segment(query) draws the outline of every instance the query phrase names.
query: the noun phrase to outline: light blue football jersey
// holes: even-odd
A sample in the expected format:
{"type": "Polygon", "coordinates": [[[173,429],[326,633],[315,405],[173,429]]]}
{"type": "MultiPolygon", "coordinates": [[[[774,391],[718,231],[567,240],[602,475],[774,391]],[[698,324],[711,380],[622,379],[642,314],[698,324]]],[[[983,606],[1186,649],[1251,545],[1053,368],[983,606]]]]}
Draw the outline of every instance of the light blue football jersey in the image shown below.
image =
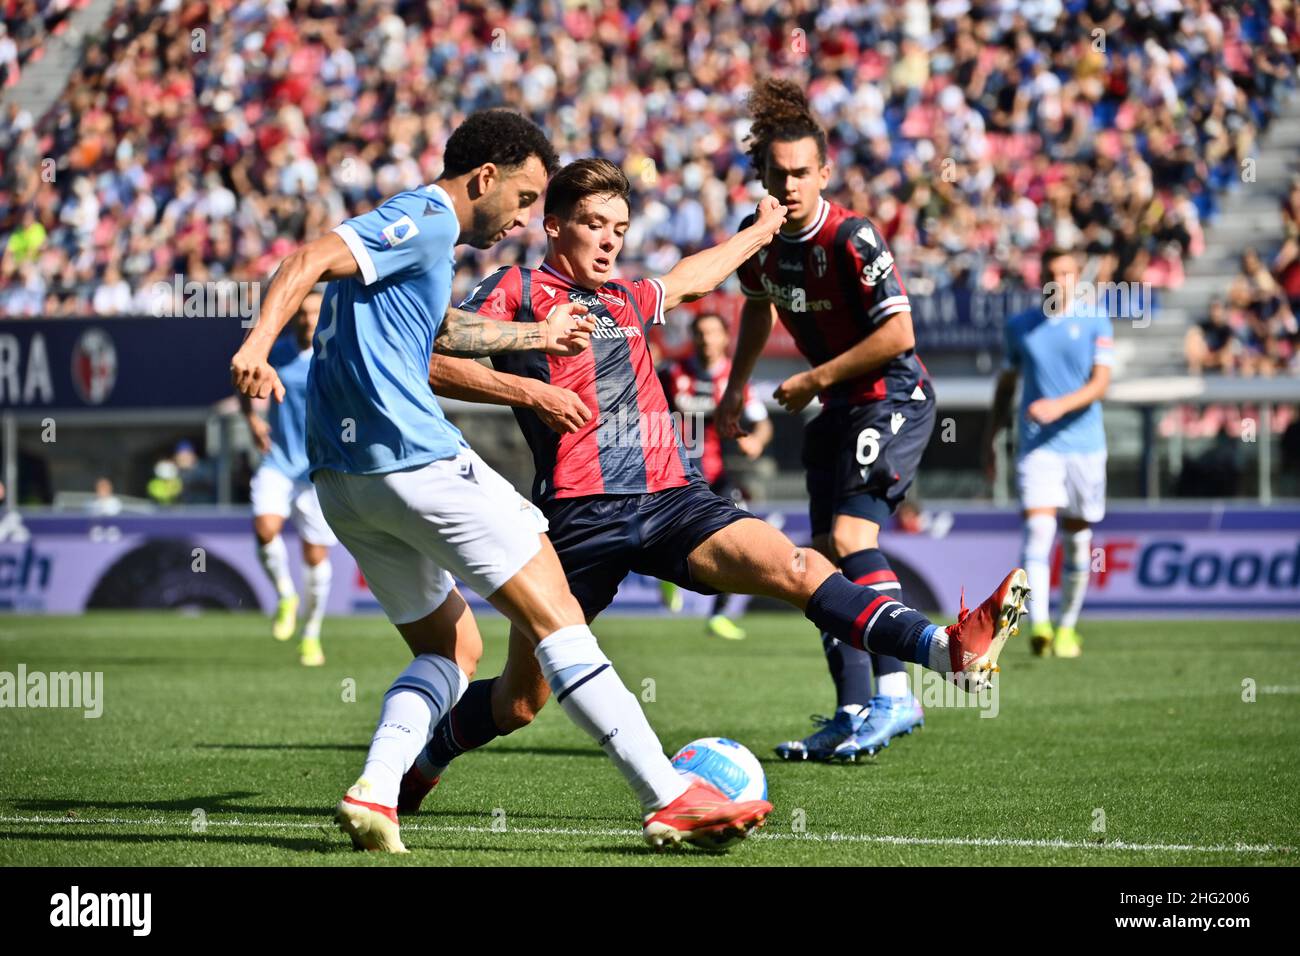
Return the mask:
{"type": "Polygon", "coordinates": [[[1058,397],[1081,389],[1090,379],[1094,365],[1113,365],[1112,322],[1103,310],[1083,307],[1057,317],[1048,317],[1041,309],[1023,312],[1009,319],[1005,328],[1005,352],[1007,365],[1021,373],[1019,457],[1041,448],[1063,453],[1087,453],[1104,451],[1106,446],[1100,401],[1069,414],[1046,426],[1031,421],[1027,414],[1028,406],[1041,397],[1058,397]]]}
{"type": "Polygon", "coordinates": [[[459,225],[449,196],[435,184],[396,194],[372,211],[339,224],[334,230],[347,244],[357,262],[360,275],[328,284],[314,338],[307,399],[307,447],[310,471],[325,468],[356,474],[385,474],[452,457],[467,446],[458,429],[446,420],[427,381],[433,343],[449,303],[459,225]]]}
{"type": "Polygon", "coordinates": [[[307,382],[312,352],[311,348],[299,350],[295,335],[290,333],[276,342],[269,355],[269,364],[276,370],[285,389],[283,401],[270,400],[266,417],[271,430],[271,448],[264,462],[295,481],[307,481],[309,472],[306,442],[306,422],[307,382]]]}

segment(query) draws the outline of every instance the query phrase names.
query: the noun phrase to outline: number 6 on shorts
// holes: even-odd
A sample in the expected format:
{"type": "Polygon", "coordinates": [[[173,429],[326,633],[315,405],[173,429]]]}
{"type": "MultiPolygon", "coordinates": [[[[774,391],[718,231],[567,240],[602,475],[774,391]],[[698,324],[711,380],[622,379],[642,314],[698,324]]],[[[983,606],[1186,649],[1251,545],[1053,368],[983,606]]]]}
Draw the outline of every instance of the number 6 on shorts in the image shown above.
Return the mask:
{"type": "Polygon", "coordinates": [[[862,430],[858,435],[856,453],[856,460],[864,469],[872,464],[876,459],[880,451],[880,434],[877,429],[869,427],[862,430]]]}

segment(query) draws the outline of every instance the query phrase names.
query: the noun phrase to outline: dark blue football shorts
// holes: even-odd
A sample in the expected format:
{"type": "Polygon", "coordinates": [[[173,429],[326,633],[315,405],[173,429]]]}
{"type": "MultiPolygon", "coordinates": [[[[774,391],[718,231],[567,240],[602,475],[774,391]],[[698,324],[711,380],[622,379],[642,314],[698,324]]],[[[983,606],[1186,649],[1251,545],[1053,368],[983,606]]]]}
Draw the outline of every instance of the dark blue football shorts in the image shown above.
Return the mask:
{"type": "Polygon", "coordinates": [[[698,475],[683,486],[643,495],[604,495],[546,501],[540,505],[550,524],[549,536],[562,564],[570,589],[590,619],[608,606],[629,571],[652,576],[707,595],[718,592],[691,579],[687,556],[701,543],[728,524],[753,516],[712,491],[698,475]]]}
{"type": "Polygon", "coordinates": [[[868,404],[827,407],[805,427],[802,461],[806,474],[812,535],[829,534],[835,514],[848,514],[883,524],[903,500],[914,479],[920,460],[929,442],[935,419],[934,390],[927,379],[918,386],[921,393],[893,395],[868,404]]]}

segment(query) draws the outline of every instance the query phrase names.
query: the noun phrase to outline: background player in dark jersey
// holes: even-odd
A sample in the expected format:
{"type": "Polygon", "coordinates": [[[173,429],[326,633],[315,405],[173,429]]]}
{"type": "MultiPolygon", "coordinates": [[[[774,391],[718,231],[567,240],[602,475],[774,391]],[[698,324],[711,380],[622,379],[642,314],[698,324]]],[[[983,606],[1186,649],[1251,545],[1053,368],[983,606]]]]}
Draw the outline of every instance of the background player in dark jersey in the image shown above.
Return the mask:
{"type": "MultiPolygon", "coordinates": [[[[909,301],[891,253],[872,222],[822,197],[830,176],[825,133],[813,117],[804,93],[792,82],[769,79],[758,82],[749,101],[753,118],[749,154],[769,193],[787,205],[787,219],[776,241],[745,263],[737,273],[746,299],[730,381],[717,415],[723,434],[738,434],[745,388],[776,319],[781,320],[812,367],[785,380],[774,394],[785,409],[797,414],[819,395],[824,409],[806,427],[803,454],[815,548],[836,562],[847,578],[901,597],[899,582],[879,546],[879,530],[905,496],[934,425],[934,393],[926,370],[915,353],[909,301]]],[[[828,663],[837,690],[837,711],[832,718],[819,718],[811,736],[777,745],[776,752],[785,759],[855,759],[860,753],[872,753],[923,723],[922,708],[910,691],[903,663],[895,658],[865,654],[823,634],[828,663]]]]}
{"type": "MultiPolygon", "coordinates": [[[[760,203],[755,222],[724,243],[683,259],[663,279],[615,280],[613,270],[629,221],[629,181],[616,164],[587,158],[568,165],[550,180],[544,204],[547,256],[540,268],[503,267],[478,285],[460,308],[528,322],[563,303],[582,303],[595,323],[589,350],[573,358],[493,356],[497,372],[475,362],[433,356],[429,378],[438,395],[511,404],[535,459],[534,499],[549,521],[549,534],[572,592],[590,621],[611,602],[622,579],[633,570],[709,594],[724,591],[768,595],[799,607],[818,627],[860,647],[890,652],[946,674],[961,687],[984,684],[1007,636],[1017,628],[1024,601],[1024,571],[1012,571],[980,608],[945,630],[887,594],[847,581],[821,553],[796,547],[781,532],[712,492],[686,456],[646,343],[645,330],[677,303],[706,294],[747,258],[772,240],[785,211],[771,196],[760,203]],[[529,380],[569,389],[592,411],[591,419],[575,427],[562,415],[558,432],[531,411],[529,380]]],[[[512,629],[506,666],[500,678],[472,682],[403,780],[399,812],[415,810],[452,758],[530,722],[550,693],[527,643],[512,629]]]]}
{"type": "MultiPolygon", "coordinates": [[[[731,500],[739,507],[745,507],[746,495],[742,487],[726,469],[723,451],[723,439],[716,427],[714,412],[724,392],[730,372],[730,338],[725,321],[716,313],[702,312],[692,320],[693,354],[669,365],[662,376],[665,391],[683,423],[683,435],[702,475],[714,493],[731,500]]],[[[748,389],[742,415],[747,433],[735,440],[740,451],[751,461],[757,460],[771,440],[773,431],[766,409],[752,389],[748,389]]],[[[749,596],[723,594],[716,595],[706,627],[709,633],[722,639],[741,640],[746,633],[731,619],[742,613],[749,596]]],[[[675,583],[661,582],[666,604],[674,611],[681,610],[680,590],[675,583]]]]}

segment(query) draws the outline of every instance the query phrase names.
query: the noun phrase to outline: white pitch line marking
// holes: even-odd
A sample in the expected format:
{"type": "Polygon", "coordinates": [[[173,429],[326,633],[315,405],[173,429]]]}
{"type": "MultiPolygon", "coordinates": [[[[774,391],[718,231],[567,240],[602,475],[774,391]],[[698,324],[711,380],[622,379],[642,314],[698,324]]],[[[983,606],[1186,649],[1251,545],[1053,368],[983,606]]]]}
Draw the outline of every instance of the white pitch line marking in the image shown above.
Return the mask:
{"type": "MultiPolygon", "coordinates": [[[[1033,849],[1112,850],[1135,852],[1226,853],[1296,853],[1296,847],[1270,844],[1200,845],[1186,844],[1149,844],[1114,841],[1103,843],[1040,839],[950,837],[943,838],[833,833],[819,834],[807,833],[801,834],[761,831],[749,838],[762,841],[785,840],[798,842],[859,843],[903,846],[1004,847],[1033,849]]],[[[642,831],[624,829],[529,827],[511,827],[503,831],[487,826],[420,824],[402,824],[403,831],[454,833],[506,833],[553,836],[637,837],[642,831]]],[[[192,819],[143,818],[21,817],[0,816],[0,824],[81,825],[114,826],[128,825],[174,827],[192,830],[192,819]]],[[[217,820],[207,819],[206,827],[282,829],[335,829],[332,819],[315,822],[217,820]]]]}

